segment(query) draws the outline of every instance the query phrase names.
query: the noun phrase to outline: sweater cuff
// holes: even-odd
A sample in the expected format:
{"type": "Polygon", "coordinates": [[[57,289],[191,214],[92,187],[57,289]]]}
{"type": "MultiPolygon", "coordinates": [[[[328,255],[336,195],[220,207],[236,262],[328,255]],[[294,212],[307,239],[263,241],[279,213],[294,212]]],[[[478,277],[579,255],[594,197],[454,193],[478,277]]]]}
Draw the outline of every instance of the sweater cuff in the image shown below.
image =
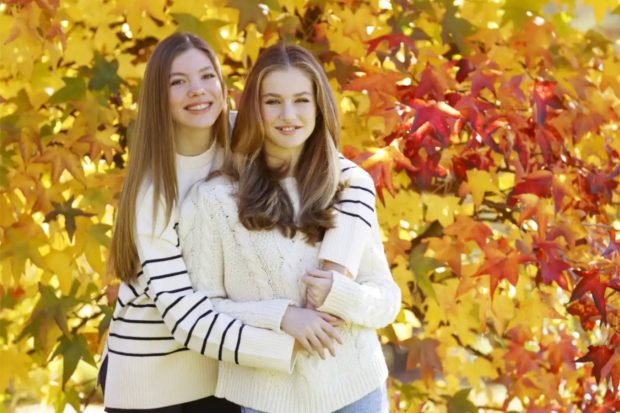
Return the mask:
{"type": "Polygon", "coordinates": [[[261,302],[261,310],[262,314],[261,326],[262,326],[276,332],[281,333],[281,326],[282,320],[287,309],[292,303],[292,301],[288,299],[273,299],[271,300],[266,300],[261,302]]]}
{"type": "Polygon", "coordinates": [[[346,321],[348,321],[346,316],[361,295],[359,290],[360,286],[348,277],[336,271],[331,271],[333,277],[332,280],[332,286],[322,306],[316,309],[339,317],[346,321]]]}
{"type": "Polygon", "coordinates": [[[297,358],[297,354],[294,350],[295,339],[290,335],[283,333],[275,333],[269,330],[260,328],[254,328],[249,331],[246,329],[243,333],[242,349],[239,353],[239,364],[250,367],[272,370],[288,373],[292,373],[297,358]]]}

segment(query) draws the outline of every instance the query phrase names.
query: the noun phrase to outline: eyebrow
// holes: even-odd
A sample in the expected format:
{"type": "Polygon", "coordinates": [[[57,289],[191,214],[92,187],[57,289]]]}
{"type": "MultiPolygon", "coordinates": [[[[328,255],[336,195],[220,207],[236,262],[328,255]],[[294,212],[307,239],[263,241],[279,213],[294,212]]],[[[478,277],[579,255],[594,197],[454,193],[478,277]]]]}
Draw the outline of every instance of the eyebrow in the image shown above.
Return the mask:
{"type": "MultiPolygon", "coordinates": [[[[263,94],[262,97],[281,97],[281,95],[274,93],[265,93],[267,94],[263,94]]],[[[299,92],[293,95],[294,96],[296,97],[304,95],[308,95],[312,96],[313,95],[309,92],[299,92]]]]}
{"type": "MultiPolygon", "coordinates": [[[[200,73],[201,73],[205,71],[214,71],[214,70],[212,66],[207,66],[202,68],[197,72],[200,73]]],[[[170,74],[170,78],[171,77],[176,75],[185,76],[188,74],[181,72],[171,72],[170,74]]]]}

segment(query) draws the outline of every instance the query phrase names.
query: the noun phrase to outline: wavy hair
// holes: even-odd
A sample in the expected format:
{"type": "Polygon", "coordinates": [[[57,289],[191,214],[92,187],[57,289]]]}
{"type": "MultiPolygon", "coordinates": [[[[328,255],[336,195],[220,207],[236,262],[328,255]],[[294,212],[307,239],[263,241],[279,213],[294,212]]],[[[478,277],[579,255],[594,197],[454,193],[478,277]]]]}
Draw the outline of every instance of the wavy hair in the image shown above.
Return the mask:
{"type": "Polygon", "coordinates": [[[239,111],[231,139],[231,149],[233,154],[223,171],[238,181],[238,203],[240,220],[245,227],[252,230],[277,228],[287,236],[293,236],[298,229],[305,234],[308,242],[313,243],[321,240],[325,231],[334,226],[334,217],[331,209],[339,189],[339,167],[338,152],[340,127],[336,102],[323,68],[310,52],[299,46],[280,43],[266,49],[261,53],[249,74],[239,105],[239,111]],[[315,128],[305,143],[292,175],[297,179],[300,198],[300,209],[296,220],[291,200],[278,182],[288,171],[289,166],[277,169],[269,168],[265,159],[264,144],[266,137],[261,111],[261,84],[270,72],[295,68],[304,72],[312,80],[317,111],[315,128]]]}

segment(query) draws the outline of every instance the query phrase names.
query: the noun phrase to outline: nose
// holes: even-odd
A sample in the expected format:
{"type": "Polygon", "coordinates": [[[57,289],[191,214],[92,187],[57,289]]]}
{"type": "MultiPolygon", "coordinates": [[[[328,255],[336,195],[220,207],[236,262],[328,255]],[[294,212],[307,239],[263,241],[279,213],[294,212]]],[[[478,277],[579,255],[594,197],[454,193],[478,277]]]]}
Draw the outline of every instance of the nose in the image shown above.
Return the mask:
{"type": "Polygon", "coordinates": [[[204,95],[206,93],[206,89],[204,84],[201,83],[203,82],[197,81],[193,81],[190,86],[188,93],[191,97],[204,95]]]}
{"type": "Polygon", "coordinates": [[[290,102],[285,102],[282,106],[281,118],[286,121],[293,120],[295,117],[294,105],[290,102]]]}

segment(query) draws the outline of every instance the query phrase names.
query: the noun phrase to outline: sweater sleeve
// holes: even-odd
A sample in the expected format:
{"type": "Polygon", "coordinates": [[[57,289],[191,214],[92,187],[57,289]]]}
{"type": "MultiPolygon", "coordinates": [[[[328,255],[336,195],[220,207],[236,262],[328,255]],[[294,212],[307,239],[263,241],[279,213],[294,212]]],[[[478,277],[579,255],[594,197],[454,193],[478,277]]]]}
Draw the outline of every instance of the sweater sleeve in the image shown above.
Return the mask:
{"type": "MultiPolygon", "coordinates": [[[[322,306],[318,310],[333,314],[349,322],[371,328],[381,328],[393,322],[401,307],[401,294],[400,289],[393,279],[384,251],[376,213],[373,205],[372,213],[365,214],[364,219],[368,221],[369,230],[365,238],[359,239],[355,238],[355,248],[349,247],[349,252],[354,250],[358,261],[354,265],[360,270],[355,280],[332,270],[333,278],[332,287],[322,306]]],[[[353,239],[355,229],[337,227],[329,231],[334,231],[334,239],[340,236],[342,244],[353,239]]],[[[335,248],[335,244],[331,243],[327,248],[335,248]]]]}
{"type": "Polygon", "coordinates": [[[217,206],[210,203],[215,195],[203,194],[199,188],[194,188],[186,199],[182,206],[182,219],[179,231],[181,243],[184,247],[183,252],[193,285],[198,289],[207,294],[218,312],[225,313],[255,327],[266,328],[280,333],[281,321],[287,308],[292,302],[288,299],[278,299],[255,301],[235,301],[228,299],[225,287],[224,254],[220,232],[222,223],[218,224],[216,210],[217,206]]]}
{"type": "Polygon", "coordinates": [[[136,282],[128,285],[137,296],[139,289],[153,300],[163,320],[175,339],[186,347],[209,357],[250,367],[274,369],[289,372],[292,368],[294,338],[265,329],[247,326],[240,321],[216,310],[212,302],[204,292],[194,290],[182,255],[174,221],[177,215],[174,210],[170,221],[164,218],[164,207],[160,203],[157,216],[152,215],[153,191],[151,186],[138,200],[136,215],[136,244],[142,267],[136,282]]]}
{"type": "Polygon", "coordinates": [[[373,217],[375,213],[375,195],[374,182],[368,173],[354,163],[340,155],[341,181],[345,186],[341,193],[340,198],[334,206],[335,213],[335,227],[326,231],[319,254],[319,260],[331,261],[346,267],[355,278],[359,270],[359,266],[366,241],[370,239],[372,228],[373,217]]]}

